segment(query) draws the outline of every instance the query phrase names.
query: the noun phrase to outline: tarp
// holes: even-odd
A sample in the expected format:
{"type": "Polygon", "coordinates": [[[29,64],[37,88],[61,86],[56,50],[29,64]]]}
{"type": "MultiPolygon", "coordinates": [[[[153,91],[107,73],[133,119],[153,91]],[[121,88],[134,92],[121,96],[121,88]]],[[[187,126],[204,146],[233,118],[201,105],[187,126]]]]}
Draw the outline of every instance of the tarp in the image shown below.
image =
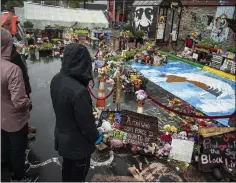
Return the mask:
{"type": "Polygon", "coordinates": [[[34,26],[34,28],[43,29],[48,25],[54,26],[56,24],[61,26],[70,27],[76,23],[77,22],[78,23],[74,26],[77,28],[84,28],[89,27],[87,28],[91,29],[95,27],[103,27],[107,28],[109,24],[102,10],[75,9],[68,8],[53,6],[49,6],[33,3],[28,2],[24,2],[24,19],[33,22],[34,26]]]}
{"type": "Polygon", "coordinates": [[[15,15],[18,16],[18,20],[23,24],[24,21],[25,23],[24,14],[24,8],[22,7],[14,7],[15,15]]]}

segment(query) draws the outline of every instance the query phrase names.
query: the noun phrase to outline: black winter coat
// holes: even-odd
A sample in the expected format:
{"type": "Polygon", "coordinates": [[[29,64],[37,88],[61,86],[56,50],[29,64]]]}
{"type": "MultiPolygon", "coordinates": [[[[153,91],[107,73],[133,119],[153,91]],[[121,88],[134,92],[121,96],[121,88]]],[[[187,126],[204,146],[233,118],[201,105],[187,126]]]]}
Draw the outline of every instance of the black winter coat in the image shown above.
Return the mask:
{"type": "Polygon", "coordinates": [[[16,51],[16,47],[14,45],[13,47],[11,57],[11,62],[20,67],[22,72],[25,85],[26,92],[29,97],[30,97],[31,89],[29,78],[27,71],[27,68],[22,59],[20,54],[16,51]]]}
{"type": "Polygon", "coordinates": [[[85,46],[73,43],[69,45],[65,48],[64,57],[62,63],[62,67],[60,72],[52,78],[50,90],[52,102],[56,117],[55,136],[55,148],[58,152],[60,156],[70,159],[75,160],[81,159],[91,155],[95,149],[95,143],[98,137],[98,130],[97,132],[95,121],[92,110],[92,101],[89,92],[87,88],[88,84],[91,79],[92,63],[89,52],[85,46]]]}

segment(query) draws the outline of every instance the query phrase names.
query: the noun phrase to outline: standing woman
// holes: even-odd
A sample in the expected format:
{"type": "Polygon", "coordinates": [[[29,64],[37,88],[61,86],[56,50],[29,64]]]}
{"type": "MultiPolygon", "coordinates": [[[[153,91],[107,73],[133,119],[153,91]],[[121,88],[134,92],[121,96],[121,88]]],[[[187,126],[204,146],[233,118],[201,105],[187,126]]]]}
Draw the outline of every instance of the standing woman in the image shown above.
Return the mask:
{"type": "Polygon", "coordinates": [[[19,181],[32,182],[38,180],[38,175],[31,177],[26,176],[25,171],[25,153],[28,141],[27,137],[28,131],[28,122],[30,115],[31,102],[25,91],[25,86],[21,69],[16,65],[10,62],[11,58],[11,54],[13,45],[13,41],[11,35],[9,31],[1,27],[1,93],[1,143],[2,157],[8,166],[9,170],[13,172],[14,176],[13,175],[12,180],[19,181]]]}
{"type": "Polygon", "coordinates": [[[98,132],[95,123],[95,119],[93,115],[92,102],[89,92],[87,88],[90,80],[92,80],[92,63],[90,55],[86,47],[80,44],[72,43],[65,47],[64,57],[62,61],[62,67],[59,73],[52,78],[50,89],[52,102],[56,118],[56,124],[54,133],[55,137],[55,148],[59,155],[63,157],[62,174],[62,180],[65,182],[84,182],[90,166],[90,161],[91,155],[95,150],[95,144],[100,142],[102,138],[99,138],[102,134],[98,132]]]}
{"type": "MultiPolygon", "coordinates": [[[[29,98],[30,98],[31,88],[28,74],[27,72],[27,68],[21,57],[20,52],[24,45],[19,42],[14,45],[13,45],[12,49],[11,58],[11,62],[15,64],[20,67],[22,72],[25,85],[26,92],[29,98]]],[[[4,15],[1,19],[1,26],[6,29],[11,33],[12,29],[12,15],[10,14],[6,14],[8,15],[4,15]]],[[[28,139],[30,140],[34,138],[35,137],[36,129],[32,127],[29,126],[28,129],[28,139]]],[[[15,40],[17,40],[16,38],[15,40]]]]}

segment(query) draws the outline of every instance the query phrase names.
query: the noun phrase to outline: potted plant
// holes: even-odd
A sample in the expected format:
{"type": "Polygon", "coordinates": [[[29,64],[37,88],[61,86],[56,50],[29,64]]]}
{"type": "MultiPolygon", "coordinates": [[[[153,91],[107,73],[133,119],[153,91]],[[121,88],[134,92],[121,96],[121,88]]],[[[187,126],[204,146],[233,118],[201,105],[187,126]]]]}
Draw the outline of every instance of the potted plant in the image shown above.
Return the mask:
{"type": "Polygon", "coordinates": [[[133,42],[134,41],[134,37],[132,33],[133,32],[126,30],[128,31],[124,31],[122,34],[122,38],[128,39],[130,41],[128,42],[133,42]]]}
{"type": "Polygon", "coordinates": [[[26,28],[33,28],[34,26],[35,25],[31,22],[27,20],[27,22],[26,20],[23,24],[25,29],[26,28]]]}
{"type": "Polygon", "coordinates": [[[29,48],[29,52],[31,56],[35,56],[35,51],[37,46],[35,45],[29,45],[28,50],[29,48]]]}
{"type": "Polygon", "coordinates": [[[131,31],[131,25],[130,24],[126,24],[124,27],[124,31],[131,31]]]}
{"type": "Polygon", "coordinates": [[[54,48],[53,44],[45,42],[41,44],[39,48],[39,53],[41,57],[43,57],[47,56],[52,55],[52,51],[54,48]]]}
{"type": "Polygon", "coordinates": [[[54,38],[51,40],[53,44],[56,44],[60,41],[62,40],[58,38],[54,38]]]}

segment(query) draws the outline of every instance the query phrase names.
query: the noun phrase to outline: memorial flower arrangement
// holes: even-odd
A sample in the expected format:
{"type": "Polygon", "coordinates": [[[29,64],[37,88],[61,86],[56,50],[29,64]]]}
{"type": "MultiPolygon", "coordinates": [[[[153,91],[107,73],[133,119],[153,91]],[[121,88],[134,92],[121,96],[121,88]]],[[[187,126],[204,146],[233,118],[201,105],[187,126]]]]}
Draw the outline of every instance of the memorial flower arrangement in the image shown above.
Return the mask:
{"type": "Polygon", "coordinates": [[[31,51],[32,50],[34,50],[39,47],[36,45],[29,45],[28,49],[31,51]]]}
{"type": "Polygon", "coordinates": [[[168,103],[172,106],[180,103],[182,102],[178,99],[176,98],[171,101],[168,103]]]}
{"type": "Polygon", "coordinates": [[[122,37],[126,38],[127,39],[133,37],[132,31],[131,33],[128,29],[127,31],[126,31],[122,33],[122,37]]]}
{"type": "Polygon", "coordinates": [[[170,133],[174,133],[177,132],[177,128],[174,126],[172,126],[168,124],[166,125],[164,125],[163,130],[170,133]]]}
{"type": "Polygon", "coordinates": [[[198,36],[198,33],[197,32],[192,32],[191,34],[193,38],[194,36],[194,38],[198,36]]]}
{"type": "Polygon", "coordinates": [[[159,23],[164,23],[165,19],[165,17],[164,16],[160,16],[159,21],[159,23]]]}
{"type": "Polygon", "coordinates": [[[155,51],[155,46],[154,45],[152,46],[148,46],[147,48],[147,52],[150,54],[154,54],[156,50],[155,51]]]}
{"type": "Polygon", "coordinates": [[[140,90],[135,92],[136,96],[138,102],[144,104],[146,99],[147,99],[148,96],[147,95],[145,91],[144,90],[140,90]]]}
{"type": "Polygon", "coordinates": [[[39,48],[41,50],[49,50],[47,51],[52,50],[53,50],[54,47],[53,44],[45,42],[41,44],[39,48]]]}
{"type": "Polygon", "coordinates": [[[31,34],[27,34],[26,37],[28,39],[33,39],[33,35],[31,34]]]}
{"type": "Polygon", "coordinates": [[[178,130],[175,126],[167,124],[168,125],[164,125],[163,129],[164,131],[161,136],[161,141],[162,139],[163,144],[171,142],[172,136],[172,134],[177,133],[178,130]]]}
{"type": "Polygon", "coordinates": [[[171,142],[172,138],[172,135],[168,132],[163,132],[161,136],[161,140],[163,143],[163,144],[171,142]]]}

